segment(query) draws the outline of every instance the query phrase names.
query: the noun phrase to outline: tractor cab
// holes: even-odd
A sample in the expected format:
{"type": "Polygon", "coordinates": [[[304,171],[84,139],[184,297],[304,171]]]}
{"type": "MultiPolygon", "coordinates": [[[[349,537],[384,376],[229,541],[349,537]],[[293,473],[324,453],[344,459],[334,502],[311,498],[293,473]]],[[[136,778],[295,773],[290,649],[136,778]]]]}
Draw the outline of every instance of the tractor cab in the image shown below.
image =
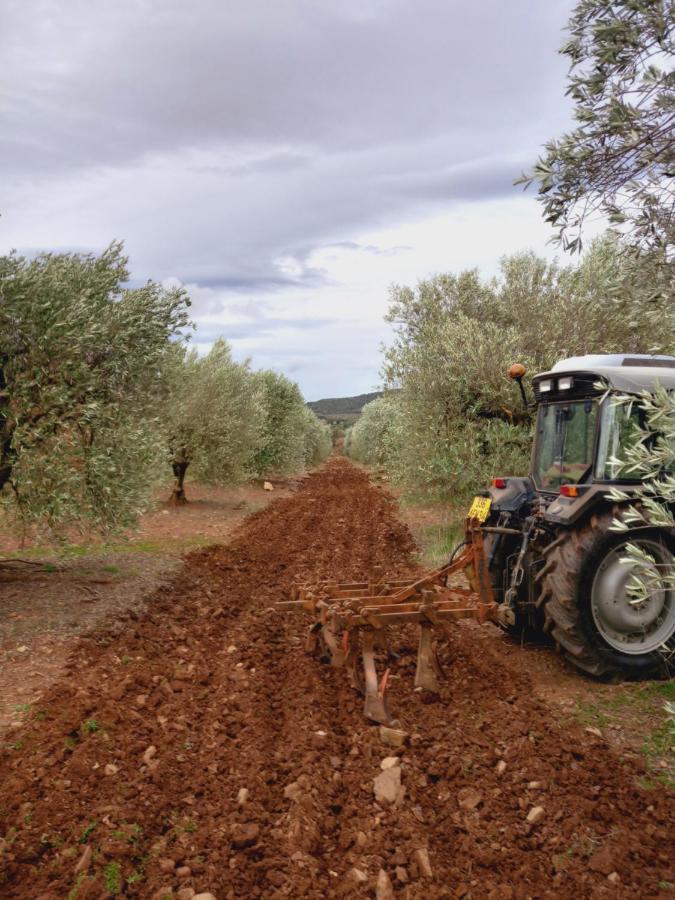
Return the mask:
{"type": "Polygon", "coordinates": [[[618,396],[637,396],[645,391],[653,392],[658,383],[667,389],[675,389],[675,356],[605,355],[572,358],[557,363],[551,371],[535,376],[533,386],[538,407],[531,465],[531,477],[534,489],[540,495],[559,495],[550,512],[555,522],[569,518],[590,500],[605,492],[611,484],[632,482],[622,471],[625,451],[634,439],[635,426],[640,424],[642,414],[639,405],[611,402],[618,396]]]}

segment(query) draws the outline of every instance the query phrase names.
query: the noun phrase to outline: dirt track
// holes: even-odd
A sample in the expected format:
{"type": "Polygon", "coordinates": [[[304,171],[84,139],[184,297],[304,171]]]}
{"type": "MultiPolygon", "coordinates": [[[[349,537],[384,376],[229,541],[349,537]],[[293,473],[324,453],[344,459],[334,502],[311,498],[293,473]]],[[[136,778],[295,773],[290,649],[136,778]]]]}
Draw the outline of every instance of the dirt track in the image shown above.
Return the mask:
{"type": "Polygon", "coordinates": [[[388,495],[347,462],[338,458],[307,480],[302,490],[250,518],[228,546],[193,552],[175,581],[160,590],[147,615],[129,620],[120,635],[101,633],[81,643],[70,664],[70,677],[51,689],[30,721],[4,744],[0,768],[0,897],[44,898],[128,896],[170,897],[187,888],[212,892],[217,898],[373,896],[378,870],[388,871],[397,897],[663,897],[659,883],[675,881],[672,869],[673,804],[660,790],[641,791],[634,762],[616,757],[600,737],[553,723],[548,708],[535,698],[529,678],[510,669],[497,641],[483,641],[475,628],[459,626],[441,650],[447,677],[439,700],[413,693],[414,635],[401,635],[391,701],[413,739],[401,753],[404,798],[394,807],[374,802],[373,781],[390,750],[361,716],[361,704],[340,673],[321,666],[302,652],[302,622],[284,618],[270,607],[286,596],[293,579],[336,575],[363,578],[374,564],[403,572],[413,546],[406,528],[397,521],[388,495]],[[424,879],[415,862],[415,850],[427,848],[434,876],[424,879]],[[525,818],[533,806],[544,807],[543,822],[529,826],[525,818]],[[346,874],[356,866],[369,879],[358,887],[346,874]]]}

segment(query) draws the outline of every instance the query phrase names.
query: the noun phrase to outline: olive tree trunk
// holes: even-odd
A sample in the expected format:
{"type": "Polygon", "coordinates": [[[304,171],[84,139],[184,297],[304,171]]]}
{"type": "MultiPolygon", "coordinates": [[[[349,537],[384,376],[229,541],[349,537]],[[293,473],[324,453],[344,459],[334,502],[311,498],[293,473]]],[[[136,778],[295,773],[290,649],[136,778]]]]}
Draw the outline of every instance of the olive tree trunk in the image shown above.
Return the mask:
{"type": "Polygon", "coordinates": [[[184,505],[188,502],[185,494],[184,483],[185,476],[189,465],[188,461],[181,460],[172,462],[172,468],[175,480],[173,490],[169,502],[173,505],[184,505]]]}
{"type": "Polygon", "coordinates": [[[7,416],[8,406],[7,386],[4,372],[4,368],[0,365],[0,491],[11,477],[12,469],[12,439],[13,427],[7,416]]]}

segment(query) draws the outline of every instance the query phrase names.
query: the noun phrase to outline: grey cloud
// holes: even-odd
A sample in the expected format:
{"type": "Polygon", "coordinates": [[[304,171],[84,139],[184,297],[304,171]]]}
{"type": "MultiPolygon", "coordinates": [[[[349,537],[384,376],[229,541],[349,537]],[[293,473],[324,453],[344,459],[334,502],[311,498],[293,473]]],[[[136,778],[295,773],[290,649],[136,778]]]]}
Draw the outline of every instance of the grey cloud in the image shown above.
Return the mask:
{"type": "Polygon", "coordinates": [[[210,324],[203,321],[199,324],[197,335],[199,342],[210,343],[221,336],[230,342],[245,338],[258,338],[272,335],[282,330],[288,330],[306,332],[331,327],[339,323],[339,319],[318,317],[314,318],[284,317],[274,316],[266,317],[255,317],[244,322],[210,324]]]}
{"type": "Polygon", "coordinates": [[[366,253],[378,256],[391,257],[408,251],[412,249],[409,245],[397,245],[392,247],[386,248],[381,247],[370,244],[362,244],[356,241],[339,241],[324,246],[322,249],[342,249],[366,253]]]}
{"type": "Polygon", "coordinates": [[[4,0],[0,41],[4,92],[0,104],[0,169],[2,173],[0,240],[2,247],[105,247],[114,237],[126,240],[134,279],[174,277],[197,289],[194,308],[200,317],[227,308],[230,299],[278,299],[289,292],[320,292],[334,284],[313,259],[313,252],[333,247],[376,256],[397,256],[406,247],[379,247],[360,236],[424,216],[454,209],[454,205],[517,196],[511,181],[534,159],[541,144],[568,124],[568,105],[561,100],[564,63],[556,53],[573,0],[484,0],[478,5],[459,0],[227,0],[120,0],[106,4],[80,0],[4,0]]]}
{"type": "Polygon", "coordinates": [[[323,285],[327,283],[326,275],[319,269],[309,269],[303,271],[300,277],[295,278],[281,275],[275,276],[271,274],[251,275],[240,274],[231,276],[212,274],[201,275],[193,272],[184,273],[180,269],[178,277],[185,284],[195,283],[201,287],[214,289],[226,293],[267,293],[295,287],[306,287],[323,285]]]}
{"type": "Polygon", "coordinates": [[[470,4],[456,0],[396,0],[379,4],[367,18],[359,14],[360,0],[332,4],[306,0],[228,0],[194,0],[188,5],[180,0],[125,0],[104,6],[84,0],[9,1],[2,48],[7,88],[3,114],[10,125],[3,163],[6,171],[31,171],[125,163],[152,153],[163,153],[194,146],[265,147],[276,144],[304,145],[321,152],[358,149],[410,140],[411,135],[449,135],[468,128],[485,135],[512,125],[516,95],[520,120],[540,115],[539,90],[557,67],[551,64],[551,24],[559,26],[566,4],[558,0],[534,6],[527,0],[470,4]],[[540,84],[528,83],[536,70],[540,84]]]}
{"type": "Polygon", "coordinates": [[[527,159],[505,161],[485,159],[472,164],[443,168],[436,170],[409,173],[396,180],[392,188],[395,192],[401,191],[417,198],[426,198],[437,201],[441,198],[451,201],[469,200],[474,201],[504,197],[513,194],[514,173],[518,173],[529,166],[531,160],[527,159]]]}
{"type": "Polygon", "coordinates": [[[311,165],[311,157],[306,154],[287,150],[271,153],[258,158],[254,158],[247,162],[229,165],[210,165],[194,166],[196,173],[203,173],[227,176],[238,176],[253,175],[266,172],[279,173],[305,168],[311,165]]]}

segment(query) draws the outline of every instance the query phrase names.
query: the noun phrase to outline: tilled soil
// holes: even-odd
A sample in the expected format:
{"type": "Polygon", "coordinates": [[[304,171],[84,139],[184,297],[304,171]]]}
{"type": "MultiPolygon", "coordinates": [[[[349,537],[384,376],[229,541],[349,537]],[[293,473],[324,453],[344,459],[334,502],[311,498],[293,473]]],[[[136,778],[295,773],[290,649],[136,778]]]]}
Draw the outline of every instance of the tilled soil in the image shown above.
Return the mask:
{"type": "Polygon", "coordinates": [[[65,546],[71,551],[63,554],[64,547],[36,543],[28,535],[24,551],[0,515],[0,554],[33,553],[32,563],[8,568],[0,558],[0,739],[7,726],[23,720],[35,697],[63,673],[64,665],[78,637],[117,619],[126,609],[143,610],[152,599],[152,591],[182,564],[180,557],[190,549],[227,540],[249,514],[268,505],[273,497],[286,496],[300,486],[301,478],[286,478],[274,481],[274,493],[264,490],[262,483],[226,487],[208,486],[193,482],[187,483],[188,505],[171,507],[166,501],[171,489],[167,486],[158,495],[155,506],[141,517],[139,528],[117,537],[113,543],[105,547],[102,536],[75,534],[73,540],[82,542],[65,546]]]}
{"type": "MultiPolygon", "coordinates": [[[[70,658],[68,676],[49,690],[27,724],[9,735],[0,760],[0,894],[5,898],[187,897],[207,890],[217,898],[373,896],[381,869],[390,877],[396,897],[652,897],[672,881],[673,804],[665,789],[641,790],[635,760],[618,757],[599,736],[555,723],[526,675],[510,666],[497,641],[483,640],[479,627],[455,626],[440,647],[446,678],[439,698],[413,692],[415,633],[411,628],[394,640],[401,657],[393,667],[392,702],[411,740],[399,750],[383,745],[378,728],[362,719],[361,703],[341,672],[323,666],[303,652],[304,622],[273,610],[273,602],[286,598],[294,578],[365,578],[375,565],[397,573],[410,569],[413,544],[407,529],[396,519],[391,498],[345,460],[335,459],[307,480],[300,492],[251,517],[230,544],[193,552],[173,582],[159,589],[146,613],[130,613],[125,629],[84,638],[70,658]],[[399,755],[403,790],[393,804],[375,800],[373,788],[383,757],[399,755]],[[534,807],[541,807],[534,824],[526,819],[534,807]]],[[[391,896],[380,873],[380,900],[391,896]]]]}

